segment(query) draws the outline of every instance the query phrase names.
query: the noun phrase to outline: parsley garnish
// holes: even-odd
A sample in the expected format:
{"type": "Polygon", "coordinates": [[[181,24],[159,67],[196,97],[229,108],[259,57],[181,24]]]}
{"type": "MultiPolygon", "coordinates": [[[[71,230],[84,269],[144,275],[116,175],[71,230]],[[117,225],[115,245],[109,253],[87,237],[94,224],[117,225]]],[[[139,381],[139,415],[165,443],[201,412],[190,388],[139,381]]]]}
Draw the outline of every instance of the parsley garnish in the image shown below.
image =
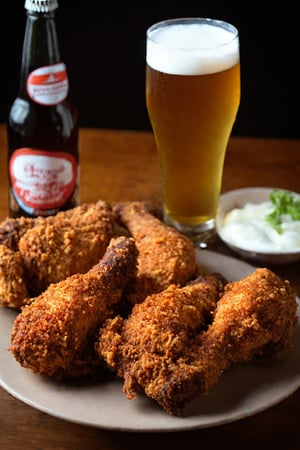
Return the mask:
{"type": "Polygon", "coordinates": [[[300,220],[300,197],[296,197],[292,192],[286,190],[278,189],[274,189],[269,196],[270,200],[274,206],[274,210],[266,216],[266,220],[273,226],[280,235],[282,232],[282,226],[283,215],[289,215],[293,221],[300,220]]]}

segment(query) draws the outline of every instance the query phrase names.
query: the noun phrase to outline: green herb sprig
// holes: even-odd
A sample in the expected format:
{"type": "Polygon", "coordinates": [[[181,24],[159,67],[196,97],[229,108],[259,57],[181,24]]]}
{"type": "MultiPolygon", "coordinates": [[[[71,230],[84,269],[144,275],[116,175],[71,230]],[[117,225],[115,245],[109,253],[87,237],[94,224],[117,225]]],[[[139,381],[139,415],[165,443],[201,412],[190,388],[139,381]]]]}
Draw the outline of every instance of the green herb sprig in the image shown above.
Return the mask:
{"type": "Polygon", "coordinates": [[[282,226],[283,215],[289,215],[293,221],[300,220],[300,198],[295,196],[293,193],[287,190],[278,189],[274,189],[270,194],[269,198],[274,206],[274,210],[266,216],[266,219],[279,234],[283,234],[282,226]]]}

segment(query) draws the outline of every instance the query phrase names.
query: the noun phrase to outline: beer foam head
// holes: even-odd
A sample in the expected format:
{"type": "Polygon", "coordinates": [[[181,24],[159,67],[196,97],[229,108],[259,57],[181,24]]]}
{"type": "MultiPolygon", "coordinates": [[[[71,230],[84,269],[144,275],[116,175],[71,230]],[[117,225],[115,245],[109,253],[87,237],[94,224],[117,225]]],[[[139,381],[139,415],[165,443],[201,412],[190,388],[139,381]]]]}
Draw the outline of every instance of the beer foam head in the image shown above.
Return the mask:
{"type": "Polygon", "coordinates": [[[217,21],[202,19],[195,21],[191,20],[184,20],[179,23],[173,20],[162,22],[163,27],[157,24],[149,28],[147,34],[146,60],[149,66],[159,71],[171,74],[184,75],[200,75],[218,72],[228,69],[234,65],[239,61],[239,42],[237,30],[233,26],[217,21]]]}

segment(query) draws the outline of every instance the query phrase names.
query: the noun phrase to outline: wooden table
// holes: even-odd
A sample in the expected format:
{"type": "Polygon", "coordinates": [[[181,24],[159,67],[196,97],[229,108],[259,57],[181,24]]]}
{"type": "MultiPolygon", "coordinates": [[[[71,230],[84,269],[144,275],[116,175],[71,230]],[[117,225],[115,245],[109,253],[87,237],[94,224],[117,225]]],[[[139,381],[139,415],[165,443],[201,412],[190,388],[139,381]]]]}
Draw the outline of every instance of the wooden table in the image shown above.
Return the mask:
{"type": "MultiPolygon", "coordinates": [[[[20,450],[49,449],[68,450],[121,449],[125,450],[162,448],[181,449],[208,449],[225,448],[298,450],[300,446],[300,390],[280,403],[251,417],[217,427],[186,432],[162,433],[145,433],[113,432],[67,422],[41,412],[19,401],[0,388],[0,449],[20,450]]],[[[81,164],[81,202],[94,201],[100,198],[110,201],[119,200],[160,200],[159,164],[152,133],[143,132],[91,129],[81,129],[80,134],[81,164]]],[[[224,170],[223,191],[250,186],[265,186],[287,188],[300,192],[300,141],[238,137],[233,137],[229,144],[224,170]]],[[[7,197],[6,135],[4,126],[0,124],[0,220],[7,216],[7,197]]],[[[273,269],[281,276],[290,279],[300,296],[300,262],[273,269]]],[[[218,242],[215,249],[226,254],[232,254],[225,246],[218,242]]]]}

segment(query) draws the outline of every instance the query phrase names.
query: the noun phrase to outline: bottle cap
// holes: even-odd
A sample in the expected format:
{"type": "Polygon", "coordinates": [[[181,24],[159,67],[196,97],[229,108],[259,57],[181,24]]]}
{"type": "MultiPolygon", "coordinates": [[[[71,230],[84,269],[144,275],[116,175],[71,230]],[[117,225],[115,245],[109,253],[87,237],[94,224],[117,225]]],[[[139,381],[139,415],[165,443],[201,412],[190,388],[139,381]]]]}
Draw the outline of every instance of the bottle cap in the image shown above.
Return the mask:
{"type": "Polygon", "coordinates": [[[26,0],[25,3],[25,8],[29,11],[41,13],[45,13],[50,12],[58,8],[58,4],[57,0],[26,0]]]}

